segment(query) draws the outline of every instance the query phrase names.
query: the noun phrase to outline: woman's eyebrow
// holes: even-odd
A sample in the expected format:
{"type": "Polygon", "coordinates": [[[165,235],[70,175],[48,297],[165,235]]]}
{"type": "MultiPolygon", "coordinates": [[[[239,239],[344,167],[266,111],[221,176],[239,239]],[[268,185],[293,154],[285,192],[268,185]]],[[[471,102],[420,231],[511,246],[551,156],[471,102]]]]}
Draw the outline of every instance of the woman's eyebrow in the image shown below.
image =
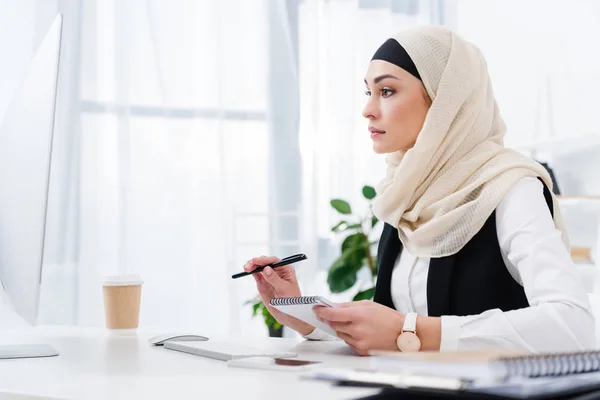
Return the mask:
{"type": "MultiPolygon", "coordinates": [[[[373,79],[375,85],[384,79],[390,78],[393,79],[400,80],[400,79],[393,75],[389,74],[383,74],[373,79]]],[[[368,84],[366,79],[364,79],[365,84],[369,85],[368,84]]]]}

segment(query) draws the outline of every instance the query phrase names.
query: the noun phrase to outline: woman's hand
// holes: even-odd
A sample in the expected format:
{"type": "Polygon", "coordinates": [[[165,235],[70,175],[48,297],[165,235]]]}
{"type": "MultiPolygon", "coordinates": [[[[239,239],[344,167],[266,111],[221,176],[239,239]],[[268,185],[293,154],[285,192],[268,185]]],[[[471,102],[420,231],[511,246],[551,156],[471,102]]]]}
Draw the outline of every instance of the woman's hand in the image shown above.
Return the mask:
{"type": "Polygon", "coordinates": [[[319,306],[314,307],[314,311],[318,319],[332,327],[336,332],[338,337],[342,339],[359,355],[367,355],[369,350],[398,350],[396,340],[402,329],[405,315],[395,310],[369,300],[338,304],[341,308],[335,308],[319,306]]]}
{"type": "MultiPolygon", "coordinates": [[[[405,314],[369,300],[338,304],[340,308],[335,308],[320,306],[315,306],[314,311],[318,319],[332,327],[336,332],[338,337],[342,339],[359,355],[367,355],[369,350],[386,350],[399,351],[396,342],[404,324],[405,314]]],[[[421,350],[439,350],[440,346],[441,326],[441,318],[418,316],[417,321],[417,334],[422,344],[421,350]]]]}
{"type": "MultiPolygon", "coordinates": [[[[313,326],[280,311],[270,306],[269,303],[271,299],[281,297],[300,297],[301,295],[294,268],[288,265],[275,268],[265,267],[263,271],[252,275],[256,281],[256,285],[263,302],[273,317],[280,323],[298,332],[302,335],[310,334],[314,329],[313,326]]],[[[244,271],[249,272],[259,267],[280,261],[280,259],[273,256],[261,256],[249,260],[244,267],[244,271]]]]}

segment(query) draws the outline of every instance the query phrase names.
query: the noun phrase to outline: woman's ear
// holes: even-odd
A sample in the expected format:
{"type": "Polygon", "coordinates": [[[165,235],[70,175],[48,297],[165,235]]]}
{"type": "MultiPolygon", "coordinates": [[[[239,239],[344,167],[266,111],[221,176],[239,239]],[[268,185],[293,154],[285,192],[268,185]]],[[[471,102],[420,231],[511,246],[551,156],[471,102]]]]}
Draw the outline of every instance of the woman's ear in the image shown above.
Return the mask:
{"type": "Polygon", "coordinates": [[[432,103],[432,101],[424,85],[421,85],[422,91],[423,96],[426,103],[428,107],[430,107],[432,103]]]}

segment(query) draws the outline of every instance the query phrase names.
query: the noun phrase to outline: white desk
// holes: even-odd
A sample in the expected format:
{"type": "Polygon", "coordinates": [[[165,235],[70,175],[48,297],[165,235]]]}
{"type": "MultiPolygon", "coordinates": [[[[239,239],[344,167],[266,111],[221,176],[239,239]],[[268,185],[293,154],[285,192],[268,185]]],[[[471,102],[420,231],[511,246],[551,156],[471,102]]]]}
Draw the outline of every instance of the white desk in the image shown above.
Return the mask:
{"type": "MultiPolygon", "coordinates": [[[[151,334],[139,334],[133,337],[122,337],[112,336],[102,329],[40,327],[25,329],[4,329],[0,334],[0,344],[42,342],[52,345],[61,353],[58,357],[34,359],[0,360],[0,399],[33,399],[42,396],[60,399],[208,399],[215,398],[253,400],[285,399],[289,400],[352,399],[376,392],[369,389],[343,388],[334,387],[324,382],[300,380],[296,373],[236,368],[227,367],[224,362],[147,345],[147,339],[151,334]],[[28,396],[16,396],[17,392],[28,396]]],[[[355,356],[342,342],[310,342],[300,339],[279,339],[265,338],[245,340],[246,344],[296,351],[299,358],[323,361],[333,367],[367,367],[369,358],[355,356]]]]}

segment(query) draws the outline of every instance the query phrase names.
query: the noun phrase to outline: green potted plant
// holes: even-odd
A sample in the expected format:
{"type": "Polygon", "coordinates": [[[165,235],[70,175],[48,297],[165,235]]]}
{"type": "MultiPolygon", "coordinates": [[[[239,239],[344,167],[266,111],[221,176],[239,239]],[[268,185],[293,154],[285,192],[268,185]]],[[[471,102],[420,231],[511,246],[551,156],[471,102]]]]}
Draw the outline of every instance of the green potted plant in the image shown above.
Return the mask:
{"type": "Polygon", "coordinates": [[[252,299],[248,300],[245,304],[252,305],[252,316],[255,317],[261,315],[265,324],[268,329],[270,337],[283,337],[283,326],[272,316],[263,302],[259,295],[258,295],[252,299]]]}
{"type": "Polygon", "coordinates": [[[354,296],[353,300],[371,300],[374,295],[377,272],[377,260],[374,251],[374,246],[379,242],[370,238],[379,221],[374,215],[372,209],[372,200],[377,196],[374,188],[370,186],[364,186],[361,193],[368,202],[368,209],[365,215],[353,214],[353,209],[347,201],[340,199],[331,200],[331,205],[338,213],[342,214],[342,219],[331,228],[333,232],[346,236],[341,243],[341,254],[329,268],[327,282],[331,293],[341,293],[353,287],[357,283],[359,271],[363,268],[368,268],[371,279],[365,286],[360,288],[359,292],[354,296]]]}

